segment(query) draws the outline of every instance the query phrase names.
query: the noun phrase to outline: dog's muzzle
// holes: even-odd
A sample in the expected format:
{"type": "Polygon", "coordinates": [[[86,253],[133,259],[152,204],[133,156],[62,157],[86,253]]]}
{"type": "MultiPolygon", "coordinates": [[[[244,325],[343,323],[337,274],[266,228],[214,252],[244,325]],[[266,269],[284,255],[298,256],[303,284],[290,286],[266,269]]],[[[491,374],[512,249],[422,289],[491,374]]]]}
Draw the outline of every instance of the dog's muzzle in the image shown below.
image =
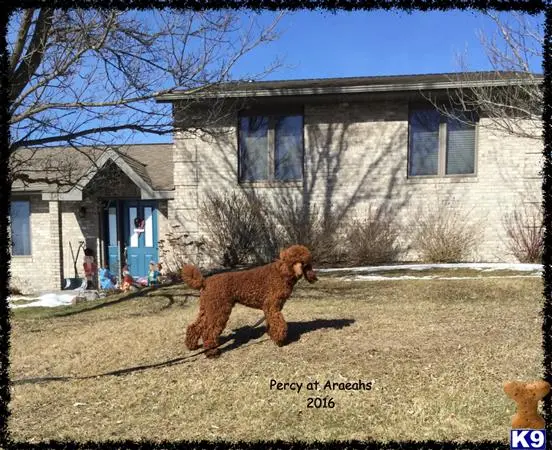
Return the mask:
{"type": "Polygon", "coordinates": [[[304,266],[303,271],[304,276],[306,280],[310,283],[313,283],[318,280],[316,273],[312,267],[313,266],[307,265],[309,266],[304,266]]]}

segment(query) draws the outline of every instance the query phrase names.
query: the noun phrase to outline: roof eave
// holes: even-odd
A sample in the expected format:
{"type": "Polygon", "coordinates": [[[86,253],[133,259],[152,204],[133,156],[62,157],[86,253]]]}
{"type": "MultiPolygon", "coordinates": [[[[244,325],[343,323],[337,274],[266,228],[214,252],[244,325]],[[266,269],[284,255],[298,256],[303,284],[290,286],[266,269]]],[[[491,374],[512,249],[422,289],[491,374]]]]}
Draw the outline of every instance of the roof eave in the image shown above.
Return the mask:
{"type": "Polygon", "coordinates": [[[527,84],[537,84],[542,82],[543,77],[536,77],[532,79],[482,80],[468,81],[462,80],[425,83],[421,82],[413,83],[346,86],[337,86],[316,88],[311,87],[273,89],[260,89],[240,90],[212,93],[204,92],[189,94],[184,91],[176,91],[165,93],[155,97],[157,102],[171,102],[179,100],[227,98],[264,97],[299,96],[337,94],[345,94],[412,91],[424,91],[454,89],[462,89],[480,87],[496,87],[527,84]]]}

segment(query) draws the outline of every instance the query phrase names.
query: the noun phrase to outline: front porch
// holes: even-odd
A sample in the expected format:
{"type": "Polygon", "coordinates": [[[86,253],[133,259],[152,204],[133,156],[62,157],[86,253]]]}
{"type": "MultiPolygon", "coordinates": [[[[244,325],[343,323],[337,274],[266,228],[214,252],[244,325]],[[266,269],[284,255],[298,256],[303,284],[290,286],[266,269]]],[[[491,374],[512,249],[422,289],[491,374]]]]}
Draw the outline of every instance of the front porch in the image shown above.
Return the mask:
{"type": "MultiPolygon", "coordinates": [[[[141,171],[137,163],[108,150],[88,175],[72,188],[64,192],[14,192],[12,199],[29,202],[29,219],[30,249],[27,255],[12,255],[12,286],[23,292],[35,293],[62,289],[68,285],[67,278],[84,278],[84,248],[92,250],[98,268],[108,266],[111,272],[120,280],[122,267],[127,264],[132,275],[136,277],[147,276],[150,261],[159,261],[159,240],[167,231],[168,202],[173,192],[156,189],[145,171],[141,171]]],[[[94,284],[98,286],[97,275],[94,284]]]]}

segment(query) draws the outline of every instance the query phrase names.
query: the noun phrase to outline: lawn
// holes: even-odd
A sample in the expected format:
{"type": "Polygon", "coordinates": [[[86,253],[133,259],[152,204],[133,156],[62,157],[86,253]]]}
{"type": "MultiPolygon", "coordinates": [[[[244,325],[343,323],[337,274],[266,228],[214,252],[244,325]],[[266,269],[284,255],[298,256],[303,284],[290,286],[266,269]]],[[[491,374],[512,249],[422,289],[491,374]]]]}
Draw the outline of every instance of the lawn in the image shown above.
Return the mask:
{"type": "Polygon", "coordinates": [[[71,307],[15,310],[12,314],[11,362],[12,393],[10,430],[15,440],[36,441],[51,439],[99,440],[114,439],[192,439],[259,440],[405,439],[507,440],[514,406],[501,389],[504,382],[511,379],[534,380],[542,375],[541,325],[542,283],[540,277],[429,280],[349,281],[325,275],[314,286],[301,281],[283,311],[289,323],[290,344],[279,348],[268,339],[263,325],[251,329],[262,313],[237,305],[225,331],[222,357],[212,360],[184,348],[185,327],[197,314],[197,298],[182,286],[165,287],[136,296],[119,296],[71,307]],[[34,377],[69,377],[62,380],[38,382],[34,377]],[[276,390],[276,383],[289,383],[285,390],[276,390]],[[101,374],[123,370],[118,376],[101,374]],[[337,389],[323,389],[328,381],[337,389]]]}

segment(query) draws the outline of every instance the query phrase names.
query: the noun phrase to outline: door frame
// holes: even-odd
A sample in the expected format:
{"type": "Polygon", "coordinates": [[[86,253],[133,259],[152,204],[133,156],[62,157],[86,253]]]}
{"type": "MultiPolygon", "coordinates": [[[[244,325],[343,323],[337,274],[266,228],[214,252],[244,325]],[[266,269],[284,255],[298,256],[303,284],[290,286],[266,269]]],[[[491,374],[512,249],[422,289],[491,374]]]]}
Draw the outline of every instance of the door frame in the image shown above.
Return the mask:
{"type": "Polygon", "coordinates": [[[131,274],[135,277],[142,277],[147,276],[149,263],[151,261],[157,262],[159,254],[158,244],[159,240],[158,231],[158,202],[155,200],[137,200],[133,199],[121,201],[122,213],[121,217],[122,227],[122,237],[121,248],[123,264],[128,264],[130,269],[131,274]],[[131,208],[136,208],[136,217],[141,217],[145,220],[145,209],[150,207],[151,211],[150,233],[151,245],[147,245],[148,233],[147,223],[143,232],[136,233],[134,222],[130,221],[130,212],[131,208]],[[136,249],[134,254],[136,258],[133,263],[130,251],[126,250],[132,248],[136,249]],[[130,242],[134,236],[136,239],[136,246],[131,247],[130,242]]]}
{"type": "Polygon", "coordinates": [[[115,207],[116,215],[117,251],[118,265],[117,269],[110,267],[110,270],[120,281],[122,273],[122,267],[126,262],[124,253],[126,242],[130,237],[127,233],[128,207],[133,203],[143,207],[152,207],[152,215],[154,216],[153,237],[153,247],[157,260],[159,256],[159,202],[156,200],[144,200],[136,198],[118,198],[116,199],[103,199],[103,204],[101,222],[101,234],[102,266],[109,262],[110,258],[109,253],[109,209],[115,207]]]}

